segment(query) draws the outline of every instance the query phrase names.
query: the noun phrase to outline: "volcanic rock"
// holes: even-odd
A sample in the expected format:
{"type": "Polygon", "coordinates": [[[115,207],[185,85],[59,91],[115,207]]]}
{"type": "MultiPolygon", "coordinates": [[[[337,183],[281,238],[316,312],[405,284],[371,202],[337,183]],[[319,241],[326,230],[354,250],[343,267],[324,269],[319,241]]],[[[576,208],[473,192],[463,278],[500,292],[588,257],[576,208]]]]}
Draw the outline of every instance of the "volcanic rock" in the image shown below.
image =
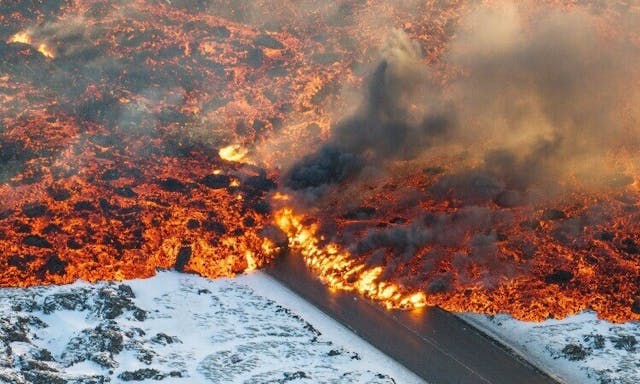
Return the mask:
{"type": "Polygon", "coordinates": [[[57,254],[52,254],[48,256],[47,260],[43,266],[39,269],[38,274],[43,275],[47,273],[51,274],[60,275],[64,275],[68,262],[64,261],[59,258],[57,254]]]}
{"type": "Polygon", "coordinates": [[[26,271],[28,267],[28,264],[35,260],[35,256],[28,254],[22,256],[18,255],[12,255],[8,257],[7,262],[8,265],[17,268],[22,271],[26,271]]]}
{"type": "Polygon", "coordinates": [[[41,248],[52,248],[52,244],[43,237],[38,235],[28,235],[23,239],[23,243],[26,245],[41,248]]]}
{"type": "Polygon", "coordinates": [[[58,188],[60,187],[56,188],[48,188],[47,191],[50,197],[56,201],[64,201],[70,198],[72,193],[68,190],[64,188],[58,188]]]}
{"type": "Polygon", "coordinates": [[[258,200],[253,206],[253,208],[257,214],[266,215],[270,213],[271,213],[271,207],[269,203],[267,201],[263,200],[258,200]]]}
{"type": "Polygon", "coordinates": [[[600,350],[604,348],[605,346],[605,337],[599,334],[590,334],[592,335],[587,335],[584,337],[584,341],[590,343],[590,347],[595,350],[600,350]]]}
{"type": "Polygon", "coordinates": [[[243,226],[248,227],[253,227],[256,225],[256,221],[252,216],[248,216],[243,219],[243,226]]]}
{"type": "Polygon", "coordinates": [[[61,356],[64,361],[72,364],[88,360],[90,360],[106,368],[112,368],[118,365],[113,357],[123,351],[123,336],[119,327],[112,324],[106,323],[93,328],[89,328],[82,331],[70,340],[66,348],[66,352],[61,356]]]}
{"type": "Polygon", "coordinates": [[[45,314],[50,314],[56,311],[60,310],[79,311],[83,311],[89,308],[89,304],[85,302],[87,291],[78,291],[76,292],[66,292],[56,293],[46,297],[43,303],[42,309],[45,314]]]}
{"type": "Polygon", "coordinates": [[[283,49],[284,45],[282,43],[271,36],[266,34],[262,34],[260,35],[254,39],[253,43],[255,46],[268,48],[273,49],[283,49]]]}
{"type": "Polygon", "coordinates": [[[257,176],[251,176],[244,180],[243,186],[259,191],[268,191],[277,188],[277,184],[272,180],[267,177],[266,174],[263,173],[257,176]]]}
{"type": "Polygon", "coordinates": [[[117,179],[121,177],[121,173],[118,169],[114,168],[105,171],[102,175],[102,179],[106,181],[116,180],[117,179]]]}
{"type": "Polygon", "coordinates": [[[640,254],[640,247],[634,240],[630,238],[627,238],[622,241],[622,245],[621,250],[630,254],[640,254]]]}
{"type": "Polygon", "coordinates": [[[542,214],[541,217],[542,220],[546,220],[553,221],[562,219],[566,218],[566,214],[563,211],[555,209],[545,209],[542,214]]]}
{"type": "Polygon", "coordinates": [[[577,344],[567,344],[562,350],[562,352],[567,359],[573,361],[583,360],[589,353],[581,345],[577,344]]]}
{"type": "Polygon", "coordinates": [[[33,227],[27,223],[19,222],[16,221],[15,224],[15,231],[18,233],[30,233],[33,231],[33,227]]]}
{"type": "Polygon", "coordinates": [[[620,335],[622,336],[612,338],[611,341],[613,342],[615,349],[622,349],[628,352],[635,352],[636,348],[637,340],[633,335],[620,335]]]}
{"type": "Polygon", "coordinates": [[[84,200],[83,201],[79,201],[74,204],[73,209],[76,211],[93,211],[96,209],[95,208],[91,202],[84,200]]]}
{"type": "Polygon", "coordinates": [[[615,234],[614,232],[606,231],[602,231],[598,236],[599,239],[605,241],[611,241],[615,238],[615,234]]]}
{"type": "Polygon", "coordinates": [[[246,56],[247,63],[250,67],[254,68],[258,68],[262,65],[264,58],[264,54],[262,50],[258,48],[252,48],[248,50],[247,57],[246,56]]]}
{"type": "Polygon", "coordinates": [[[23,214],[27,217],[32,218],[40,217],[45,215],[47,211],[47,209],[46,205],[40,204],[28,204],[30,205],[25,205],[22,209],[23,214]]]}
{"type": "Polygon", "coordinates": [[[377,212],[376,208],[368,206],[362,206],[353,209],[349,211],[345,214],[343,216],[344,219],[353,220],[364,220],[372,218],[377,212]]]}
{"type": "Polygon", "coordinates": [[[67,381],[58,376],[57,376],[50,372],[34,370],[27,370],[24,374],[25,378],[29,383],[36,384],[67,384],[67,381]]]}
{"type": "Polygon", "coordinates": [[[506,208],[511,208],[519,206],[524,203],[524,199],[521,193],[516,191],[508,190],[499,194],[495,197],[494,201],[498,206],[506,208]]]}
{"type": "Polygon", "coordinates": [[[562,270],[558,270],[553,273],[549,274],[545,276],[545,282],[548,284],[553,284],[562,285],[566,284],[573,279],[574,275],[570,271],[562,270]]]}
{"type": "Polygon", "coordinates": [[[211,218],[203,222],[202,226],[205,231],[214,233],[219,235],[223,235],[227,233],[227,227],[221,222],[215,219],[211,218]]]}
{"type": "Polygon", "coordinates": [[[186,184],[179,180],[174,178],[165,178],[167,179],[160,180],[158,183],[161,188],[166,191],[174,192],[185,193],[188,189],[186,184]]]}
{"type": "Polygon", "coordinates": [[[180,272],[184,272],[184,268],[188,263],[190,259],[192,254],[192,250],[191,247],[187,246],[182,246],[184,247],[181,247],[178,253],[174,266],[175,270],[179,271],[180,272]]]}
{"type": "Polygon", "coordinates": [[[231,34],[228,28],[222,25],[223,26],[215,26],[207,29],[212,36],[219,38],[225,39],[230,37],[231,34]]]}
{"type": "Polygon", "coordinates": [[[71,238],[69,238],[66,243],[68,248],[75,250],[78,250],[83,248],[83,244],[75,239],[71,238]]]}
{"type": "Polygon", "coordinates": [[[227,188],[230,184],[231,180],[230,176],[222,174],[211,174],[204,177],[200,180],[200,183],[210,188],[217,189],[227,188]]]}
{"type": "Polygon", "coordinates": [[[188,229],[193,230],[200,228],[200,223],[198,220],[194,219],[189,219],[186,225],[188,229]]]}
{"type": "Polygon", "coordinates": [[[118,195],[127,198],[134,198],[138,196],[136,192],[130,187],[126,186],[127,187],[119,187],[114,189],[114,192],[118,195]]]}
{"type": "Polygon", "coordinates": [[[63,229],[58,225],[56,224],[50,223],[52,224],[48,224],[44,229],[43,227],[42,233],[46,235],[51,234],[57,233],[58,234],[64,233],[63,229]]]}
{"type": "Polygon", "coordinates": [[[0,211],[0,220],[3,220],[10,217],[14,214],[14,211],[12,210],[2,210],[4,211],[0,211]]]}
{"type": "Polygon", "coordinates": [[[158,333],[150,340],[154,343],[162,345],[166,345],[176,343],[182,343],[179,338],[170,336],[164,333],[158,333]]]}
{"type": "Polygon", "coordinates": [[[633,313],[640,314],[640,299],[635,299],[631,306],[631,310],[633,313]]]}

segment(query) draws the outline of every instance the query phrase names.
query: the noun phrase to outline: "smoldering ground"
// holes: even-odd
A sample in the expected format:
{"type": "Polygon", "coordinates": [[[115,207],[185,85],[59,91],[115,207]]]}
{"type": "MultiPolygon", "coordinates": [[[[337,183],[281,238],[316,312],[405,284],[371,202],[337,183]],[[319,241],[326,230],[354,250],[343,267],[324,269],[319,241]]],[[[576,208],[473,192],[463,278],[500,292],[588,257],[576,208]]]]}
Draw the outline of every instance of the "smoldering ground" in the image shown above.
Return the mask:
{"type": "Polygon", "coordinates": [[[424,163],[424,167],[443,166],[449,170],[429,191],[437,197],[461,199],[470,203],[493,200],[506,207],[558,198],[576,191],[600,191],[612,188],[624,188],[633,181],[633,170],[626,162],[616,160],[616,153],[632,157],[639,144],[638,74],[634,64],[640,59],[640,52],[626,37],[640,30],[639,22],[627,22],[621,34],[604,33],[598,26],[596,16],[580,11],[537,10],[535,16],[516,6],[505,5],[493,8],[480,7],[463,19],[447,53],[441,60],[462,73],[443,88],[431,82],[430,69],[423,59],[420,47],[400,31],[394,31],[381,50],[381,59],[369,76],[364,101],[355,114],[344,119],[333,127],[330,139],[320,150],[299,160],[286,174],[284,182],[289,188],[320,196],[328,185],[339,184],[347,186],[357,183],[363,168],[383,173],[387,165],[408,159],[413,167],[435,150],[449,147],[458,152],[457,161],[440,164],[424,163]]]}

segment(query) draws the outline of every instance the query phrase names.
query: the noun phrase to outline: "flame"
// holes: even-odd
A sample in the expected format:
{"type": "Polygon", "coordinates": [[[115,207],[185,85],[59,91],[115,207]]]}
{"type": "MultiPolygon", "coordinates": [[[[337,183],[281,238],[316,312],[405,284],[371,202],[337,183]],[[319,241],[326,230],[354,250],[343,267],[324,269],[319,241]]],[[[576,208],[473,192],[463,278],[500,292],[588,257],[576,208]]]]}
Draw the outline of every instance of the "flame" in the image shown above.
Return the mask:
{"type": "Polygon", "coordinates": [[[381,280],[382,267],[368,268],[363,264],[354,261],[348,252],[340,249],[335,243],[321,244],[321,240],[317,235],[316,225],[306,226],[302,224],[304,217],[297,215],[289,208],[285,208],[275,213],[275,220],[278,225],[288,236],[290,249],[302,256],[305,262],[317,275],[324,282],[331,288],[346,291],[353,291],[380,302],[387,308],[416,309],[427,305],[426,295],[422,292],[409,292],[404,288],[394,283],[381,280]]]}
{"type": "Polygon", "coordinates": [[[32,41],[31,37],[28,33],[24,32],[19,32],[12,36],[8,41],[8,43],[20,43],[24,44],[31,45],[32,41]]]}
{"type": "Polygon", "coordinates": [[[247,156],[248,150],[240,145],[236,144],[233,144],[228,146],[224,147],[219,150],[219,156],[224,160],[235,162],[240,162],[247,156]]]}
{"type": "Polygon", "coordinates": [[[37,47],[34,44],[33,39],[29,33],[25,32],[20,32],[13,35],[8,41],[8,43],[20,43],[35,46],[36,50],[46,57],[51,59],[55,58],[55,54],[53,50],[47,44],[43,43],[38,44],[37,47]]]}
{"type": "Polygon", "coordinates": [[[39,44],[37,50],[41,53],[46,57],[51,59],[55,58],[55,54],[53,50],[45,44],[44,43],[40,43],[42,44],[39,44]]]}
{"type": "Polygon", "coordinates": [[[247,273],[251,272],[257,269],[257,265],[258,265],[255,259],[252,251],[248,250],[246,251],[245,252],[245,256],[247,264],[247,267],[244,272],[247,273]]]}

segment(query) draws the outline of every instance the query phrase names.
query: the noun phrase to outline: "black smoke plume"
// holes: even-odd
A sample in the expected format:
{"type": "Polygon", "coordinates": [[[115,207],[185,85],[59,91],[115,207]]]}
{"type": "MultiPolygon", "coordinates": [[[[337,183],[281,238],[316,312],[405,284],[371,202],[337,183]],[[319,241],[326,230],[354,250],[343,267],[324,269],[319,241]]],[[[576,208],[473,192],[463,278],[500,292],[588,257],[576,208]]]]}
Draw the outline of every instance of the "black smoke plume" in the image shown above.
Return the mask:
{"type": "Polygon", "coordinates": [[[392,159],[409,159],[417,156],[432,144],[434,138],[446,132],[450,124],[450,119],[443,114],[434,113],[421,115],[412,110],[412,103],[418,99],[423,99],[429,91],[426,69],[420,61],[421,57],[420,47],[411,41],[401,31],[395,31],[383,50],[385,56],[377,65],[369,77],[364,100],[356,114],[344,119],[334,127],[331,139],[317,152],[306,157],[292,167],[286,177],[286,185],[295,190],[320,188],[325,185],[344,181],[358,174],[365,166],[392,159]]]}
{"type": "Polygon", "coordinates": [[[586,13],[543,10],[530,19],[514,5],[489,9],[479,8],[464,19],[448,52],[442,59],[446,66],[459,69],[462,73],[444,89],[434,86],[430,78],[431,69],[424,61],[419,47],[399,31],[395,31],[382,50],[382,59],[370,75],[363,104],[354,115],[341,121],[333,128],[331,138],[323,148],[295,163],[285,177],[285,184],[294,190],[321,191],[325,185],[352,182],[367,167],[383,170],[388,164],[410,159],[423,159],[424,167],[442,166],[450,170],[429,190],[435,197],[460,199],[471,204],[492,199],[504,207],[559,197],[573,191],[593,191],[624,187],[633,182],[627,167],[619,162],[614,167],[611,160],[616,154],[633,155],[640,144],[637,72],[636,63],[640,62],[639,50],[623,37],[640,29],[638,22],[629,22],[623,35],[606,36],[598,30],[595,17],[586,13]],[[446,148],[451,156],[434,165],[432,153],[435,147],[441,152],[446,148]]]}

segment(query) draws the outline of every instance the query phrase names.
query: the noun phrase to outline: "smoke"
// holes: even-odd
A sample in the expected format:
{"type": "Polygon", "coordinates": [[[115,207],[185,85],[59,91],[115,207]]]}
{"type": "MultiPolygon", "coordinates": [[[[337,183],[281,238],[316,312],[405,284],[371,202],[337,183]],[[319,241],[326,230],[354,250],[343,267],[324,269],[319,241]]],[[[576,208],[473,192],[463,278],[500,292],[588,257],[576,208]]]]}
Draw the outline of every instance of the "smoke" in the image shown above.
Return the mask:
{"type": "Polygon", "coordinates": [[[338,229],[325,225],[324,236],[349,244],[351,254],[372,266],[383,266],[383,278],[391,278],[410,286],[420,286],[433,293],[445,292],[455,283],[491,287],[530,268],[539,249],[533,239],[541,220],[548,222],[552,238],[571,247],[586,247],[585,228],[602,224],[604,215],[593,210],[570,217],[560,210],[547,209],[540,215],[536,209],[576,203],[573,195],[621,192],[634,182],[640,142],[639,72],[634,63],[640,62],[640,50],[627,38],[640,32],[640,23],[626,20],[623,33],[614,33],[598,22],[598,17],[582,10],[562,12],[542,7],[532,11],[511,5],[477,8],[463,17],[446,51],[435,64],[425,58],[424,50],[399,29],[391,32],[380,49],[380,58],[370,70],[356,111],[331,127],[330,136],[320,149],[296,161],[283,176],[283,183],[315,210],[358,212],[368,206],[374,212],[361,219],[347,214],[338,229]],[[517,211],[492,209],[494,203],[505,208],[528,207],[517,211]],[[440,81],[443,67],[450,74],[444,86],[440,81]],[[397,222],[389,219],[393,214],[413,218],[397,222]],[[434,213],[425,213],[423,206],[433,207],[434,213]]]}
{"type": "Polygon", "coordinates": [[[381,49],[383,57],[371,75],[368,84],[364,101],[355,114],[341,121],[334,127],[331,138],[319,151],[304,158],[292,167],[287,176],[287,185],[295,190],[305,189],[310,190],[321,189],[323,185],[344,181],[361,172],[365,166],[388,160],[413,158],[430,146],[434,138],[446,132],[450,123],[445,114],[438,114],[439,107],[435,98],[429,114],[425,114],[414,102],[418,100],[424,101],[430,94],[430,85],[424,80],[427,76],[427,69],[421,62],[422,55],[420,47],[399,30],[395,30],[381,49]]]}
{"type": "MultiPolygon", "coordinates": [[[[425,167],[442,166],[451,170],[430,189],[430,193],[441,198],[458,198],[471,203],[492,199],[506,206],[558,197],[575,190],[597,190],[628,185],[634,180],[625,173],[627,164],[611,162],[617,153],[632,152],[638,148],[640,112],[636,63],[640,54],[623,36],[604,33],[598,29],[595,17],[582,11],[564,12],[542,9],[532,18],[516,6],[505,5],[493,8],[478,8],[462,20],[456,35],[442,61],[447,67],[459,69],[460,74],[444,88],[435,85],[419,46],[399,30],[394,30],[381,50],[381,59],[370,75],[363,102],[355,114],[342,120],[332,128],[331,137],[323,148],[294,164],[285,176],[285,184],[292,189],[319,194],[327,185],[356,183],[363,170],[374,168],[382,172],[392,164],[411,159],[425,167]],[[433,164],[433,154],[445,149],[450,155],[439,164],[433,164]]],[[[638,23],[628,22],[625,28],[639,29],[638,23]]]]}
{"type": "Polygon", "coordinates": [[[543,190],[552,194],[572,188],[566,180],[576,178],[581,187],[588,189],[607,187],[624,177],[610,163],[612,152],[637,149],[638,141],[637,73],[632,63],[640,58],[637,49],[621,39],[603,36],[596,28],[595,22],[590,15],[578,12],[567,13],[548,11],[528,21],[516,7],[505,7],[495,10],[478,10],[463,22],[464,28],[445,59],[469,73],[453,84],[450,98],[456,105],[457,128],[452,137],[468,146],[479,147],[475,154],[482,162],[480,168],[511,190],[541,194],[543,190]]]}

